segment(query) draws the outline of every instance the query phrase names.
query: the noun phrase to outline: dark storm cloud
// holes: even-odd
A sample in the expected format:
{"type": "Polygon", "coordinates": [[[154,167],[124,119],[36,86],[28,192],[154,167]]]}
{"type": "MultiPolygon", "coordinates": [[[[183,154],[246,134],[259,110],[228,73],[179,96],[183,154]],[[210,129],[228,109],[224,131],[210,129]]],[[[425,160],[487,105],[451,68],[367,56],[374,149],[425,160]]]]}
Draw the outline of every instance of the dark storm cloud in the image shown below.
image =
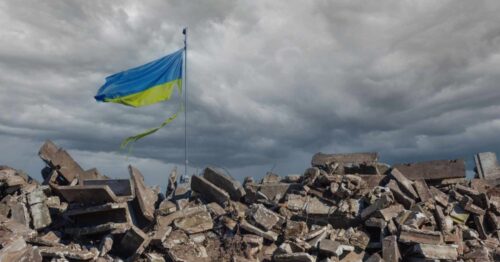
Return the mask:
{"type": "MultiPolygon", "coordinates": [[[[500,4],[495,1],[251,1],[180,1],[0,1],[0,61],[0,131],[2,141],[19,139],[37,147],[44,139],[51,138],[77,154],[88,167],[101,164],[111,171],[112,161],[123,161],[117,148],[122,138],[156,125],[178,108],[179,100],[139,109],[95,102],[92,97],[107,75],[151,60],[182,47],[181,27],[189,25],[189,114],[191,163],[198,168],[211,164],[225,166],[243,174],[257,176],[274,165],[282,172],[300,172],[314,152],[379,151],[384,161],[393,162],[437,158],[469,157],[476,151],[499,151],[500,111],[500,16],[500,4]]],[[[152,166],[151,172],[183,162],[183,119],[179,118],[168,127],[136,144],[133,151],[136,162],[152,166]]],[[[28,149],[27,145],[13,150],[21,156],[28,149]]]]}

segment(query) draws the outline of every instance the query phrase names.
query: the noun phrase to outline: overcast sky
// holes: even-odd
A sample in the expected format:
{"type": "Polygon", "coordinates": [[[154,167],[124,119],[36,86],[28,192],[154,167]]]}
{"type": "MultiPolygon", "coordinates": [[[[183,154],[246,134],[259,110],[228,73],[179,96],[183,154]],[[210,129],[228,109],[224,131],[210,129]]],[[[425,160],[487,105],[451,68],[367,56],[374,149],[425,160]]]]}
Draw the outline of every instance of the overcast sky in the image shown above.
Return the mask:
{"type": "Polygon", "coordinates": [[[0,0],[0,163],[23,169],[37,178],[43,165],[36,154],[44,140],[49,139],[68,150],[85,169],[96,167],[110,177],[126,177],[129,162],[143,170],[148,182],[164,186],[167,174],[174,165],[182,166],[184,154],[184,118],[178,118],[169,126],[135,144],[131,155],[118,149],[123,138],[157,125],[177,109],[179,99],[138,109],[116,104],[97,103],[93,97],[107,75],[148,62],[181,48],[183,39],[181,31],[185,25],[189,27],[188,73],[189,87],[189,151],[193,172],[210,164],[224,167],[235,177],[253,176],[257,178],[272,168],[280,174],[301,173],[309,164],[312,155],[319,151],[331,153],[378,151],[383,162],[391,163],[438,159],[465,158],[471,170],[473,154],[482,151],[500,152],[500,1],[401,1],[236,1],[232,0],[200,1],[65,1],[14,1],[0,0]]]}

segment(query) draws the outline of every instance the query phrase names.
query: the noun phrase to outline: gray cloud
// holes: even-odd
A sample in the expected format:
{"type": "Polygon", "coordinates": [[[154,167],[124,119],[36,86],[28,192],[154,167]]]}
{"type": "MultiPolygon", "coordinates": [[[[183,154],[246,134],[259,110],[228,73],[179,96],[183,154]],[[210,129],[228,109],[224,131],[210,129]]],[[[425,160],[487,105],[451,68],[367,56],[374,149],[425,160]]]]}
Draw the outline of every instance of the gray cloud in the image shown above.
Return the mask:
{"type": "MultiPolygon", "coordinates": [[[[0,153],[0,158],[21,168],[25,162],[40,164],[31,160],[41,142],[49,137],[68,149],[88,168],[96,166],[115,176],[124,176],[126,163],[132,162],[152,173],[153,182],[160,181],[169,168],[183,161],[183,119],[179,118],[168,127],[136,144],[131,158],[117,149],[122,138],[156,125],[177,109],[180,99],[140,109],[94,102],[93,96],[107,75],[157,58],[182,46],[181,27],[189,25],[189,120],[190,152],[193,171],[210,163],[226,167],[237,177],[249,175],[260,176],[275,165],[279,173],[299,173],[307,166],[314,152],[380,151],[383,161],[394,162],[441,158],[469,158],[477,151],[499,151],[500,111],[500,30],[499,3],[495,1],[365,1],[179,1],[43,1],[0,2],[0,78],[0,141],[4,144],[20,144],[0,153]]],[[[38,172],[34,164],[28,164],[29,172],[38,172]]]]}

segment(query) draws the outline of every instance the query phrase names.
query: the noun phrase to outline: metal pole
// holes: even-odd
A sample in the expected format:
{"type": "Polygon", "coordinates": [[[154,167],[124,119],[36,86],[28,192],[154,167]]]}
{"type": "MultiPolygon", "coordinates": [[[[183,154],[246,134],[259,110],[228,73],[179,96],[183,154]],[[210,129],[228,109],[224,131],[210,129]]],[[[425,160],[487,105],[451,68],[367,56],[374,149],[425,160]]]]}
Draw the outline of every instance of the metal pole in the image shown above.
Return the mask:
{"type": "Polygon", "coordinates": [[[185,108],[184,112],[185,116],[185,171],[184,176],[188,176],[187,170],[188,168],[188,152],[187,131],[187,117],[188,105],[187,86],[187,27],[183,29],[184,39],[184,90],[185,108]]]}

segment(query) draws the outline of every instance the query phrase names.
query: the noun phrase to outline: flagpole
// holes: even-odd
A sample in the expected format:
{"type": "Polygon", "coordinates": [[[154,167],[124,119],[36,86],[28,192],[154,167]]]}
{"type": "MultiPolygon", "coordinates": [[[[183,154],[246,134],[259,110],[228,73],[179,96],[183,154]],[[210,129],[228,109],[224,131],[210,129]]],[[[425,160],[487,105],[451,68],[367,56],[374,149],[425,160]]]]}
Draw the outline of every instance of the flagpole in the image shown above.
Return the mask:
{"type": "Polygon", "coordinates": [[[183,175],[188,176],[187,170],[188,168],[188,152],[187,131],[187,115],[188,107],[187,86],[187,27],[183,29],[184,39],[184,90],[185,108],[184,112],[185,116],[185,164],[185,171],[183,175]]]}

